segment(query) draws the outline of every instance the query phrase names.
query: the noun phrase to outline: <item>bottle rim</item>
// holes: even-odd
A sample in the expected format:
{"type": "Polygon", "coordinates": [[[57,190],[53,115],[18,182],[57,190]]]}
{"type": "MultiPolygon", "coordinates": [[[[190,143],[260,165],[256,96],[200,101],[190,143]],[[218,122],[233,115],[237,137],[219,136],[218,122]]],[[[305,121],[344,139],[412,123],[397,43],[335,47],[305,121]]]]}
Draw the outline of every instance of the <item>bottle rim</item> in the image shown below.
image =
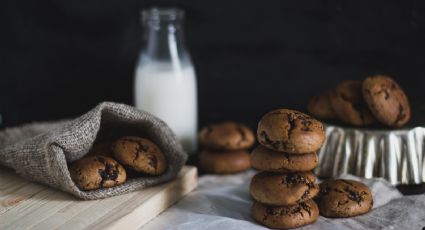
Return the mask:
{"type": "Polygon", "coordinates": [[[143,9],[141,13],[142,21],[161,21],[165,20],[168,21],[172,21],[179,20],[184,18],[184,10],[174,7],[153,7],[149,8],[143,9]]]}

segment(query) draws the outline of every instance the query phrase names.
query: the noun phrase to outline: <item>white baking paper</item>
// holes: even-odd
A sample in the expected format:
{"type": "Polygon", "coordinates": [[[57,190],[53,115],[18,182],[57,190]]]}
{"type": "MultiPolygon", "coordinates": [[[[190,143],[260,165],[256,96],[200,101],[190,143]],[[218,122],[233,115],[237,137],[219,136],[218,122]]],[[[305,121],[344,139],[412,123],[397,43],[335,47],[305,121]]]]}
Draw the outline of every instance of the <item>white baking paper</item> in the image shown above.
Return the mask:
{"type": "MultiPolygon", "coordinates": [[[[250,181],[255,172],[249,171],[247,172],[228,176],[206,175],[199,178],[199,184],[198,188],[167,210],[154,219],[142,228],[144,230],[164,230],[168,229],[187,230],[237,230],[241,229],[248,230],[267,229],[253,221],[250,215],[250,209],[252,202],[248,189],[250,181]]],[[[298,229],[307,230],[316,230],[321,229],[334,230],[357,229],[393,229],[398,230],[405,229],[422,230],[425,226],[425,195],[408,196],[404,196],[396,189],[387,183],[382,179],[374,179],[368,180],[355,177],[347,174],[344,178],[358,180],[367,184],[372,190],[374,201],[374,205],[373,209],[370,213],[352,218],[334,219],[320,217],[318,221],[311,225],[306,226],[298,229]]]]}

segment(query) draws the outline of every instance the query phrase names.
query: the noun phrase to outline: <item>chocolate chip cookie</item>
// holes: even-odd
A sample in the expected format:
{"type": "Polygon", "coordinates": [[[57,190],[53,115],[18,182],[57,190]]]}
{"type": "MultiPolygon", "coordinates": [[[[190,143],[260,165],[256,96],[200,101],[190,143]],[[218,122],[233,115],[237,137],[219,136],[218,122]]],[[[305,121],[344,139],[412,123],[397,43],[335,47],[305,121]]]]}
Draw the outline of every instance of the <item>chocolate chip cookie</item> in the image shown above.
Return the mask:
{"type": "Polygon", "coordinates": [[[200,143],[203,147],[211,149],[224,150],[230,150],[228,151],[250,148],[253,144],[255,140],[255,136],[251,130],[243,124],[234,122],[224,122],[211,125],[204,128],[200,131],[199,138],[200,143]]]}
{"type": "Polygon", "coordinates": [[[372,194],[370,190],[367,186],[362,183],[356,181],[350,180],[345,180],[340,179],[336,180],[329,180],[325,181],[320,184],[320,192],[317,198],[317,200],[320,210],[320,214],[327,217],[350,217],[362,214],[369,212],[372,208],[373,204],[372,194]]]}
{"type": "Polygon", "coordinates": [[[332,106],[330,99],[331,91],[327,91],[319,95],[312,97],[309,101],[307,105],[307,109],[309,113],[310,114],[315,117],[322,119],[332,119],[337,118],[337,116],[332,106]]]}
{"type": "Polygon", "coordinates": [[[122,164],[126,167],[138,172],[150,175],[159,175],[165,172],[167,168],[167,160],[165,156],[159,147],[151,141],[145,138],[131,136],[127,136],[119,139],[115,141],[112,147],[113,152],[116,159],[122,164]]]}
{"type": "Polygon", "coordinates": [[[296,228],[313,223],[318,219],[319,215],[319,211],[316,203],[312,200],[308,200],[294,205],[286,206],[271,206],[259,203],[254,201],[253,205],[251,209],[252,217],[258,222],[270,228],[277,229],[287,229],[296,228]]]}
{"type": "Polygon", "coordinates": [[[317,151],[322,145],[325,139],[325,134],[322,123],[303,113],[294,110],[284,109],[279,109],[268,113],[262,117],[258,125],[257,134],[257,138],[260,144],[275,151],[297,154],[311,153],[317,151]]]}
{"type": "Polygon", "coordinates": [[[92,190],[102,188],[107,188],[119,185],[125,182],[127,177],[125,169],[118,162],[113,159],[109,157],[101,156],[92,156],[83,158],[71,164],[69,168],[70,175],[76,186],[82,190],[92,190]]]}
{"type": "Polygon", "coordinates": [[[260,172],[253,177],[250,186],[250,193],[253,198],[259,202],[271,205],[291,205],[311,199],[316,196],[319,191],[319,186],[315,183],[316,179],[315,175],[310,172],[287,173],[283,174],[278,174],[267,172],[260,172]]]}
{"type": "Polygon", "coordinates": [[[316,153],[298,154],[292,154],[280,152],[276,152],[260,145],[254,149],[250,156],[251,162],[252,167],[256,169],[264,171],[277,172],[287,172],[308,171],[313,170],[317,165],[318,159],[316,153]]]}
{"type": "Polygon", "coordinates": [[[244,150],[239,150],[227,152],[222,152],[215,150],[204,150],[198,155],[199,165],[201,169],[208,173],[221,174],[228,174],[235,173],[247,170],[251,167],[250,162],[249,154],[244,150]]]}
{"type": "Polygon", "coordinates": [[[387,76],[381,75],[377,75],[375,76],[369,77],[364,80],[362,86],[362,90],[364,98],[370,109],[377,120],[384,124],[388,126],[395,127],[402,127],[409,121],[410,117],[410,108],[408,99],[405,93],[395,81],[391,78],[387,76]]]}
{"type": "Polygon", "coordinates": [[[360,126],[364,126],[372,124],[376,121],[363,98],[362,91],[362,81],[357,81],[349,80],[341,83],[337,86],[330,96],[332,106],[339,119],[349,124],[360,126]]]}

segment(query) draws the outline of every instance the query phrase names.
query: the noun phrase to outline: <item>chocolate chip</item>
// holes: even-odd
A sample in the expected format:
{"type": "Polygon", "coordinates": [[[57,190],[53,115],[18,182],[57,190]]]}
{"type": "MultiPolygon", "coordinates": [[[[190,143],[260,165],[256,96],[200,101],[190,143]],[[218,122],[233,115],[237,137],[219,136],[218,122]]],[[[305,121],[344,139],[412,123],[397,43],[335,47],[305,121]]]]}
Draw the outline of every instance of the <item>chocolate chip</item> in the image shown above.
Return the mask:
{"type": "Polygon", "coordinates": [[[268,134],[264,131],[263,130],[260,134],[261,138],[262,136],[263,138],[266,143],[267,144],[271,146],[276,149],[278,149],[280,145],[280,142],[278,141],[273,141],[269,138],[268,134]]]}
{"type": "Polygon", "coordinates": [[[302,202],[298,204],[304,209],[304,210],[308,212],[311,217],[311,207],[304,202],[302,202]]]}
{"type": "Polygon", "coordinates": [[[293,214],[300,213],[302,217],[303,215],[303,213],[301,211],[301,206],[300,208],[301,204],[300,203],[300,206],[298,206],[293,209],[292,208],[291,214],[293,214]]]}
{"type": "Polygon", "coordinates": [[[302,120],[301,123],[303,126],[301,130],[304,131],[312,131],[312,129],[308,126],[311,126],[312,122],[308,120],[302,120]]]}
{"type": "Polygon", "coordinates": [[[99,169],[98,171],[102,179],[100,183],[101,186],[103,186],[104,182],[108,180],[116,180],[118,177],[118,172],[117,167],[109,163],[106,163],[105,168],[106,169],[99,169]]]}
{"type": "Polygon", "coordinates": [[[349,199],[356,202],[360,204],[364,199],[363,199],[362,195],[366,195],[365,194],[361,194],[356,191],[352,190],[347,186],[345,188],[344,186],[344,191],[348,193],[347,195],[348,199],[349,199]]]}

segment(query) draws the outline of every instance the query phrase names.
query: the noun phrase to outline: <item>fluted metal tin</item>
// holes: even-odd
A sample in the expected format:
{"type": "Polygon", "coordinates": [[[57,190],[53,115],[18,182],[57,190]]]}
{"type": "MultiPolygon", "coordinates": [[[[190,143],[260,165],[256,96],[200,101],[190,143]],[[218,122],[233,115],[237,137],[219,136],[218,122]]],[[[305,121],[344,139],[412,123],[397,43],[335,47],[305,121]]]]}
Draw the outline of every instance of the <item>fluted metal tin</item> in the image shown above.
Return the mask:
{"type": "Polygon", "coordinates": [[[425,131],[425,127],[416,127],[408,129],[394,130],[376,130],[360,128],[347,128],[331,125],[326,125],[326,134],[327,138],[325,144],[318,153],[320,165],[316,168],[315,173],[322,177],[335,177],[347,173],[367,178],[377,177],[381,177],[387,180],[393,185],[404,184],[416,184],[425,183],[425,155],[424,151],[425,131]]]}

